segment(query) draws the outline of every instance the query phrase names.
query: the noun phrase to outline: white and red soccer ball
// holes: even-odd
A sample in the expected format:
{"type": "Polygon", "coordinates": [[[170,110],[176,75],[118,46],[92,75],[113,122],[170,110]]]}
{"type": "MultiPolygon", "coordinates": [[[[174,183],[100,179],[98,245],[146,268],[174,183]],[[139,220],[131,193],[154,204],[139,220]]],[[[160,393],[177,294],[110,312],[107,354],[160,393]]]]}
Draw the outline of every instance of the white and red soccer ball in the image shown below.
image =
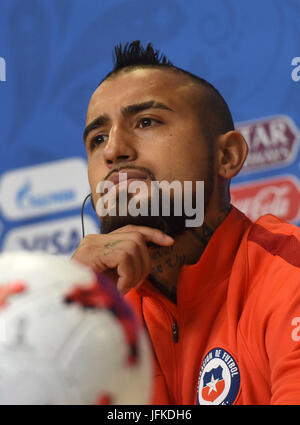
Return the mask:
{"type": "Polygon", "coordinates": [[[0,293],[8,295],[5,301],[3,296],[0,313],[0,404],[146,404],[150,402],[151,386],[151,358],[147,337],[138,323],[132,311],[119,294],[116,288],[104,277],[99,277],[91,270],[71,260],[38,253],[12,252],[0,254],[0,293]]]}

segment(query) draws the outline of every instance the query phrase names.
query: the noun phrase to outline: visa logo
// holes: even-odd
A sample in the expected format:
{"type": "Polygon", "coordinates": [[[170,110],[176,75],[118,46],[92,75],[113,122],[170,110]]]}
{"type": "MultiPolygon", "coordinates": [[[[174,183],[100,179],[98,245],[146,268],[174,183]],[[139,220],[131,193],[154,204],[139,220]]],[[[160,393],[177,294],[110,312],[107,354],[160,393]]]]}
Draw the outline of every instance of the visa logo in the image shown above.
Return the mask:
{"type": "MultiPolygon", "coordinates": [[[[19,250],[40,251],[55,255],[64,255],[71,256],[78,246],[81,240],[82,236],[81,222],[80,215],[70,217],[56,220],[46,221],[36,224],[17,227],[9,232],[6,236],[3,245],[3,251],[15,251],[19,250]]],[[[99,233],[99,224],[94,221],[91,216],[86,215],[84,219],[86,230],[86,234],[93,233],[99,233]]]]}
{"type": "Polygon", "coordinates": [[[57,231],[51,235],[46,235],[36,236],[31,239],[19,238],[18,243],[21,249],[32,251],[44,251],[51,254],[58,255],[71,255],[75,251],[79,244],[81,239],[81,234],[76,230],[72,230],[66,234],[62,231],[57,231]]]}

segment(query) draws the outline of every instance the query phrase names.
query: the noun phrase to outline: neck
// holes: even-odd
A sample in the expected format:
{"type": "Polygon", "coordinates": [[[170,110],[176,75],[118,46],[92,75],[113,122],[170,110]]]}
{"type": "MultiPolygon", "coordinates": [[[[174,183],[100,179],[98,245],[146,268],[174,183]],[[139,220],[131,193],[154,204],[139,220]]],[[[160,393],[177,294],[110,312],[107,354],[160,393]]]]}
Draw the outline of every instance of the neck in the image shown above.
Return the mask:
{"type": "Polygon", "coordinates": [[[187,230],[181,235],[176,238],[173,246],[169,247],[163,247],[153,248],[151,253],[152,263],[152,270],[149,279],[154,286],[164,295],[176,304],[177,302],[177,286],[178,276],[182,267],[184,264],[191,265],[197,263],[204,251],[210,239],[219,225],[223,221],[230,211],[230,206],[224,210],[217,216],[210,220],[205,218],[203,225],[198,228],[192,228],[187,230]]]}

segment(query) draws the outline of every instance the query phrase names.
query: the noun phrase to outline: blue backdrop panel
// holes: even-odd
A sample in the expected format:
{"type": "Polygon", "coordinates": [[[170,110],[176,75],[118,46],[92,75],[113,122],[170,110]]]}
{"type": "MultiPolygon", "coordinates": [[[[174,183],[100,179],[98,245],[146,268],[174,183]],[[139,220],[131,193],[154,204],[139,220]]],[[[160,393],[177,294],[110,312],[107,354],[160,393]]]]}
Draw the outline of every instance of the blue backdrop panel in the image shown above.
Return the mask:
{"type": "MultiPolygon", "coordinates": [[[[110,71],[113,46],[117,43],[139,39],[144,43],[151,42],[165,53],[173,63],[207,79],[219,89],[229,104],[236,124],[248,139],[252,162],[233,182],[233,199],[253,217],[259,212],[268,210],[298,224],[300,205],[299,171],[300,83],[300,3],[296,0],[257,0],[249,2],[237,0],[154,0],[150,1],[140,0],[0,0],[0,249],[40,249],[57,254],[71,254],[81,237],[80,204],[88,190],[85,153],[82,138],[87,105],[91,94],[103,76],[110,71]],[[77,164],[72,171],[68,168],[69,160],[77,164]]],[[[87,231],[98,231],[98,225],[91,209],[87,207],[87,231]]]]}

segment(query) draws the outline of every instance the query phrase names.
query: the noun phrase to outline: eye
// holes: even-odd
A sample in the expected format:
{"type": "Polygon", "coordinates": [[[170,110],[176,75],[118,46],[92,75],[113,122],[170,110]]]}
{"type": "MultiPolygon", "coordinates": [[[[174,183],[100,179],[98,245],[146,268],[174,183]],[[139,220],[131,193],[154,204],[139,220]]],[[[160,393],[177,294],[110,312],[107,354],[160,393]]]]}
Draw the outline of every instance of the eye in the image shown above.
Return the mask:
{"type": "Polygon", "coordinates": [[[107,135],[99,134],[101,135],[97,135],[91,139],[90,146],[91,149],[94,149],[104,142],[108,139],[108,137],[107,135]]]}
{"type": "Polygon", "coordinates": [[[140,119],[138,123],[138,127],[140,128],[144,128],[152,126],[155,123],[159,123],[159,121],[152,118],[145,117],[145,118],[140,119]]]}

